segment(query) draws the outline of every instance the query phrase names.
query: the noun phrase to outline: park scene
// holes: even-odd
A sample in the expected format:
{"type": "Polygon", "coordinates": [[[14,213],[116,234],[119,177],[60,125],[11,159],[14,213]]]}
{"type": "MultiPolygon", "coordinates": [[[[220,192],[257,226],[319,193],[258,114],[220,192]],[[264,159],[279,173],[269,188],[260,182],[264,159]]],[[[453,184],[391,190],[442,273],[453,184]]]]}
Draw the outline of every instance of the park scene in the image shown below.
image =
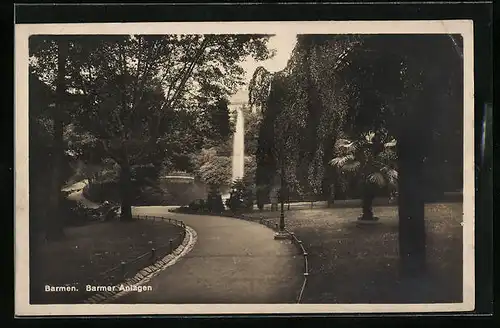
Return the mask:
{"type": "Polygon", "coordinates": [[[140,34],[134,35],[31,35],[29,42],[29,202],[30,304],[137,303],[176,304],[276,304],[285,303],[336,304],[461,303],[463,299],[463,115],[464,109],[463,48],[461,35],[347,34],[171,34],[159,35],[140,34]]]}

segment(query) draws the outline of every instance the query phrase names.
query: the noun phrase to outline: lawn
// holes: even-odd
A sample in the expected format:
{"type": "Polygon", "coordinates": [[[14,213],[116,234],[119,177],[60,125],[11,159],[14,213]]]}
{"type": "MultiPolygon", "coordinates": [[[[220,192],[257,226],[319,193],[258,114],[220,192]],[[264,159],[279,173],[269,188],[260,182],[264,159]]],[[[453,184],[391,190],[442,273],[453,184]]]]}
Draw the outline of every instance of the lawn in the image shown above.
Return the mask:
{"type": "MultiPolygon", "coordinates": [[[[137,220],[130,222],[117,222],[95,223],[84,226],[67,228],[65,239],[57,242],[39,243],[33,248],[36,255],[30,265],[31,269],[31,304],[61,303],[79,303],[93,294],[85,292],[85,285],[90,284],[102,286],[119,283],[124,279],[119,266],[122,261],[129,262],[149,252],[153,248],[157,249],[156,256],[163,256],[167,254],[168,250],[169,239],[179,238],[182,229],[165,221],[137,220]],[[44,291],[45,285],[62,286],[74,286],[78,287],[78,292],[59,292],[53,293],[44,291]]],[[[140,260],[126,266],[126,277],[132,276],[146,266],[152,263],[151,256],[145,256],[140,260]]]]}
{"type": "MultiPolygon", "coordinates": [[[[426,204],[427,254],[429,273],[425,280],[413,281],[400,281],[397,268],[398,262],[398,232],[397,207],[393,206],[374,207],[374,214],[380,218],[379,224],[366,226],[355,225],[361,210],[357,208],[294,210],[286,212],[286,224],[288,229],[294,232],[302,240],[309,255],[310,276],[303,298],[303,303],[403,303],[462,302],[462,203],[426,204]]],[[[277,224],[279,213],[266,211],[261,213],[256,212],[246,215],[257,218],[263,216],[277,224]]]]}

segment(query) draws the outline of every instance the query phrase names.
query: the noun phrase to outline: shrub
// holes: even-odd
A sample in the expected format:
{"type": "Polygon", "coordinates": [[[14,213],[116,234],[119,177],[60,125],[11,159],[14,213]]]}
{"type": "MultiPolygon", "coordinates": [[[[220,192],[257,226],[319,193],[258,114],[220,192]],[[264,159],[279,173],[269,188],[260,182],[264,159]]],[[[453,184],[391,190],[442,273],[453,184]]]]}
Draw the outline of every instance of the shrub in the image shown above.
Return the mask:
{"type": "Polygon", "coordinates": [[[187,206],[183,206],[178,208],[175,212],[184,213],[198,214],[207,213],[222,213],[225,209],[223,204],[221,195],[215,192],[211,192],[208,196],[206,201],[203,199],[198,199],[192,202],[187,206]]]}
{"type": "Polygon", "coordinates": [[[59,207],[59,212],[66,226],[82,225],[90,222],[95,221],[100,219],[99,213],[92,209],[88,209],[79,203],[75,201],[67,199],[63,193],[61,196],[59,207]]]}
{"type": "Polygon", "coordinates": [[[118,201],[120,197],[119,196],[119,183],[115,181],[106,181],[102,182],[98,182],[92,183],[86,186],[83,191],[83,195],[88,199],[94,202],[101,203],[107,200],[111,200],[118,201]]]}
{"type": "Polygon", "coordinates": [[[143,186],[135,195],[134,204],[132,205],[139,206],[147,206],[164,205],[166,204],[165,199],[167,194],[158,188],[153,187],[149,186],[143,186]]]}
{"type": "Polygon", "coordinates": [[[253,208],[254,200],[254,191],[253,185],[251,182],[240,179],[233,182],[232,186],[232,190],[230,194],[230,198],[226,200],[226,204],[231,211],[248,210],[253,208]]]}
{"type": "Polygon", "coordinates": [[[214,190],[213,190],[209,192],[207,199],[207,210],[212,213],[220,213],[224,211],[225,209],[220,193],[214,190]]]}
{"type": "Polygon", "coordinates": [[[188,205],[188,209],[191,211],[196,212],[202,212],[206,211],[206,204],[204,199],[199,199],[192,202],[188,205]]]}
{"type": "Polygon", "coordinates": [[[198,199],[191,202],[186,206],[182,206],[174,210],[170,210],[173,212],[182,213],[192,214],[196,214],[207,213],[208,211],[207,204],[205,200],[203,199],[198,199]]]}

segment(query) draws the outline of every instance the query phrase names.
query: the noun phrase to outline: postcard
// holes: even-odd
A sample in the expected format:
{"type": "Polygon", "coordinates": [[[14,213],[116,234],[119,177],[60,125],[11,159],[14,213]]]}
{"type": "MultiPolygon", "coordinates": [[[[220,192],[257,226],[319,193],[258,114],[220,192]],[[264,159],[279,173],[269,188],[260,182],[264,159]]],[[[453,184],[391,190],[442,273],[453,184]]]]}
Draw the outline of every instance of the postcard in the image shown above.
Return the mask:
{"type": "Polygon", "coordinates": [[[472,20],[421,21],[239,22],[20,24],[15,26],[15,307],[16,316],[83,315],[373,313],[473,311],[474,307],[474,129],[473,28],[472,20]]]}

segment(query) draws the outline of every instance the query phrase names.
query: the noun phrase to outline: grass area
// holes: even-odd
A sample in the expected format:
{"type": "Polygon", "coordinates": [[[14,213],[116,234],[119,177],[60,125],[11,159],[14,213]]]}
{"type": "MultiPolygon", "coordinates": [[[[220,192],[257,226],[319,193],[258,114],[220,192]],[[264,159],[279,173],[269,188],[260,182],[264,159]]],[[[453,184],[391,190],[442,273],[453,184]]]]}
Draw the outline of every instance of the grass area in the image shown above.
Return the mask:
{"type": "MultiPolygon", "coordinates": [[[[157,249],[156,256],[165,256],[168,252],[169,239],[179,238],[181,228],[163,221],[141,220],[135,220],[131,222],[115,222],[95,223],[84,226],[67,228],[64,240],[47,243],[37,243],[32,249],[35,255],[30,265],[31,271],[31,304],[60,303],[71,303],[80,302],[90,297],[92,293],[85,292],[85,286],[89,284],[101,286],[117,284],[124,280],[119,266],[122,261],[129,262],[149,252],[153,248],[157,249]],[[78,292],[44,292],[45,285],[60,286],[74,286],[78,287],[78,292]]],[[[143,258],[126,266],[126,277],[132,276],[146,266],[152,263],[150,255],[143,258]]]]}
{"type": "MultiPolygon", "coordinates": [[[[380,218],[379,225],[356,226],[356,219],[362,211],[358,208],[350,208],[299,210],[286,212],[286,224],[288,229],[294,232],[303,242],[309,256],[310,275],[303,299],[303,303],[405,303],[462,302],[462,204],[458,203],[426,204],[427,254],[429,273],[427,278],[416,281],[402,281],[398,276],[398,230],[397,207],[393,206],[374,207],[374,214],[380,218]]],[[[248,213],[245,217],[264,218],[277,224],[279,218],[279,212],[248,213]]]]}

